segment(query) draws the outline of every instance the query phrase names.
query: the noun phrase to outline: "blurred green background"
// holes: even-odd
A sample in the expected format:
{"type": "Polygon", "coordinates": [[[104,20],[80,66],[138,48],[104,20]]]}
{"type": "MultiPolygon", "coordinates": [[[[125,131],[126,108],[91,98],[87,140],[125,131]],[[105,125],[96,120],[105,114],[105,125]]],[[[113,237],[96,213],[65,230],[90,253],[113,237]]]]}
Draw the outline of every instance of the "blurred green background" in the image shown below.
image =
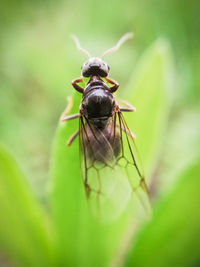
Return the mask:
{"type": "MultiPolygon", "coordinates": [[[[1,142],[7,149],[1,148],[0,231],[0,266],[153,266],[200,266],[200,244],[197,238],[200,233],[200,217],[199,213],[200,197],[200,169],[199,165],[200,137],[199,109],[200,83],[199,73],[200,67],[200,3],[196,1],[169,0],[165,1],[152,0],[100,1],[10,1],[1,3],[0,11],[0,134],[1,142]],[[131,129],[135,129],[138,140],[138,147],[148,175],[147,179],[151,192],[155,219],[139,227],[134,238],[125,247],[116,245],[122,241],[114,238],[115,234],[126,227],[124,222],[120,221],[112,227],[105,228],[90,222],[90,217],[76,218],[74,209],[63,211],[68,204],[73,202],[77,213],[82,214],[86,207],[81,207],[75,194],[80,193],[79,201],[83,199],[81,179],[76,165],[72,165],[70,170],[66,167],[70,162],[70,155],[63,143],[68,137],[67,129],[57,129],[59,116],[66,106],[66,96],[74,94],[70,80],[80,76],[80,68],[86,57],[78,52],[69,36],[74,32],[79,38],[83,47],[89,50],[92,55],[99,55],[114,44],[125,32],[134,32],[134,39],[124,44],[116,54],[105,57],[111,68],[110,77],[120,82],[119,95],[137,107],[136,122],[131,117],[127,117],[131,129]],[[119,260],[113,256],[116,248],[111,249],[114,244],[119,248],[119,260]],[[85,240],[93,236],[95,244],[89,245],[85,240]],[[23,241],[20,233],[24,231],[23,221],[27,227],[23,241]],[[65,154],[69,162],[58,163],[65,154]],[[65,175],[78,182],[65,182],[65,175]],[[54,143],[54,151],[52,157],[52,146],[56,130],[57,134],[54,143]],[[11,157],[14,157],[22,170],[18,167],[11,157]],[[86,232],[74,236],[81,229],[86,232]],[[165,83],[165,94],[160,92],[165,83]],[[149,121],[150,125],[145,124],[144,120],[149,121]],[[21,216],[17,210],[20,205],[21,216]],[[106,241],[102,239],[102,235],[106,236],[106,241]],[[145,147],[141,146],[145,139],[145,147]],[[80,262],[75,258],[80,256],[80,262]]],[[[74,112],[78,111],[79,100],[76,95],[74,112]]],[[[70,132],[78,127],[78,123],[70,128],[70,132]]]]}

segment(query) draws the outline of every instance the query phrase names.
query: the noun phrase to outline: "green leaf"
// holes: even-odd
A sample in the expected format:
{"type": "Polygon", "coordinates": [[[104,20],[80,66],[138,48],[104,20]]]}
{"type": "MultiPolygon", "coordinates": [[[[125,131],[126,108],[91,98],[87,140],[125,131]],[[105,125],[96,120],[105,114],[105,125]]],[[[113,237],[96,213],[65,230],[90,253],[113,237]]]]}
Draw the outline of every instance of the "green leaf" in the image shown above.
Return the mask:
{"type": "Polygon", "coordinates": [[[34,266],[53,266],[54,262],[54,258],[53,245],[48,232],[50,229],[45,217],[28,186],[25,181],[25,178],[17,164],[5,149],[0,145],[0,212],[1,216],[0,223],[0,248],[15,264],[21,267],[34,266]]]}
{"type": "Polygon", "coordinates": [[[200,145],[200,140],[199,136],[200,130],[200,125],[199,120],[200,114],[200,110],[189,107],[187,108],[185,107],[183,111],[176,115],[176,117],[171,124],[168,133],[168,137],[165,143],[165,147],[163,150],[162,159],[162,163],[163,167],[158,179],[159,188],[158,189],[158,194],[161,195],[165,194],[169,189],[171,187],[176,183],[180,173],[185,170],[186,166],[190,165],[199,157],[200,145]]]}
{"type": "Polygon", "coordinates": [[[199,158],[197,162],[180,175],[178,183],[171,193],[164,197],[163,201],[160,202],[155,210],[155,213],[152,220],[140,233],[132,249],[126,266],[134,266],[141,267],[145,266],[164,267],[174,266],[181,267],[199,266],[200,258],[200,216],[199,212],[200,194],[199,195],[200,181],[199,177],[200,169],[199,158]]]}
{"type": "MultiPolygon", "coordinates": [[[[78,120],[74,120],[59,124],[55,139],[53,152],[51,174],[51,198],[53,219],[57,230],[60,255],[63,266],[106,266],[111,263],[115,262],[115,258],[121,258],[118,260],[123,262],[124,252],[117,253],[121,250],[128,247],[129,243],[135,229],[136,219],[126,212],[118,219],[112,223],[108,224],[102,224],[93,218],[89,209],[84,192],[84,187],[81,178],[79,156],[79,151],[78,138],[72,143],[71,147],[66,147],[66,143],[69,136],[78,129],[79,125],[78,120]]],[[[156,129],[166,122],[166,120],[154,120],[154,116],[159,117],[160,111],[162,115],[166,112],[167,104],[161,105],[159,101],[165,99],[165,82],[164,78],[166,69],[165,61],[168,54],[168,48],[161,53],[160,46],[156,43],[145,55],[137,71],[138,75],[137,88],[141,90],[141,94],[134,103],[137,107],[141,106],[141,99],[148,95],[146,102],[147,107],[151,107],[152,103],[155,104],[149,111],[151,122],[151,129],[156,129]],[[151,95],[149,91],[148,83],[143,84],[144,71],[146,75],[146,79],[151,79],[151,95]],[[160,97],[154,102],[155,95],[154,84],[160,97]],[[152,68],[155,69],[155,74],[152,68]]],[[[151,150],[155,149],[158,135],[156,130],[151,135],[152,141],[146,134],[146,120],[144,120],[146,109],[139,109],[137,115],[131,114],[137,116],[137,124],[138,122],[137,132],[148,146],[148,150],[146,156],[146,161],[149,161],[152,156],[151,150]],[[145,133],[141,131],[144,129],[145,133]]],[[[79,112],[80,99],[80,94],[76,93],[74,99],[74,105],[71,114],[79,112]]],[[[131,95],[134,90],[134,84],[132,84],[127,92],[131,95]]],[[[135,125],[135,121],[130,120],[130,126],[135,125]]],[[[132,95],[133,100],[137,99],[132,95]]],[[[126,100],[131,100],[128,96],[126,100]]]]}
{"type": "MultiPolygon", "coordinates": [[[[52,179],[50,187],[52,203],[53,218],[55,222],[55,226],[57,227],[58,236],[60,244],[61,259],[63,256],[63,265],[66,257],[68,264],[72,266],[72,264],[76,259],[75,255],[78,243],[77,237],[79,228],[81,187],[82,188],[80,172],[79,155],[79,148],[76,139],[71,147],[67,147],[66,144],[68,139],[71,134],[78,129],[79,125],[77,118],[75,121],[71,121],[64,123],[60,123],[57,130],[54,145],[52,164],[51,173],[52,179]]],[[[73,101],[72,113],[78,113],[78,105],[80,102],[80,97],[77,93],[73,101]]]]}
{"type": "MultiPolygon", "coordinates": [[[[62,266],[104,266],[108,263],[118,244],[127,222],[127,218],[123,217],[111,224],[101,224],[93,218],[87,202],[81,177],[80,169],[79,154],[78,137],[70,147],[66,147],[67,138],[79,127],[78,119],[74,121],[70,121],[60,124],[57,130],[54,146],[52,165],[51,174],[52,172],[51,194],[53,218],[57,229],[60,255],[62,266]]],[[[74,106],[71,113],[77,113],[80,102],[80,97],[77,93],[74,98],[74,106]]]]}
{"type": "Polygon", "coordinates": [[[170,105],[172,85],[173,80],[172,75],[173,68],[172,63],[172,55],[168,44],[165,40],[158,39],[144,54],[138,64],[138,66],[132,77],[126,91],[125,89],[123,98],[128,101],[136,107],[136,113],[126,115],[128,125],[136,136],[136,142],[141,158],[141,160],[145,168],[145,172],[150,172],[155,165],[160,146],[164,141],[170,105]]]}

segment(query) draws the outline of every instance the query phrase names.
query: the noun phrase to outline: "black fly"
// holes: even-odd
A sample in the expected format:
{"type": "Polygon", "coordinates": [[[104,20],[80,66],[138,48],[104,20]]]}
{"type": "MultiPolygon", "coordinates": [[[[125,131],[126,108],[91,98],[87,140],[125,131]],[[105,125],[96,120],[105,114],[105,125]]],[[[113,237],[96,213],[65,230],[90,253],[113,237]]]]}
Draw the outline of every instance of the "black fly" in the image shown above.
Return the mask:
{"type": "Polygon", "coordinates": [[[61,117],[61,121],[67,121],[72,119],[79,118],[79,129],[68,140],[67,144],[70,145],[79,134],[81,156],[82,175],[86,193],[93,213],[104,220],[114,220],[124,211],[128,204],[132,206],[139,201],[146,210],[147,208],[148,196],[146,183],[138,160],[137,153],[134,143],[134,136],[129,129],[121,112],[131,112],[136,111],[134,107],[124,101],[120,101],[123,107],[119,106],[113,94],[118,88],[120,84],[108,77],[110,69],[108,65],[102,58],[107,54],[116,51],[124,42],[132,37],[132,33],[126,33],[118,42],[115,46],[103,53],[102,57],[91,57],[88,51],[82,48],[76,36],[72,36],[78,49],[87,55],[89,59],[82,67],[82,77],[72,81],[73,87],[83,95],[80,107],[80,111],[78,114],[68,115],[69,107],[64,111],[61,117]],[[79,83],[83,82],[85,77],[90,77],[85,88],[81,87],[79,83]]]}

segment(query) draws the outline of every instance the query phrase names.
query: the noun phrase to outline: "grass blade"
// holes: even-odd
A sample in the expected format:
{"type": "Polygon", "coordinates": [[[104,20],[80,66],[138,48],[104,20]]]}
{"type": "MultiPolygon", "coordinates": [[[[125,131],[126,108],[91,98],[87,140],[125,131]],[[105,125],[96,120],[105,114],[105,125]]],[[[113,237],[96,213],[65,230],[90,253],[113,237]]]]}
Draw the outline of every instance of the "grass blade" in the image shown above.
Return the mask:
{"type": "Polygon", "coordinates": [[[53,266],[54,262],[54,255],[52,245],[52,241],[49,237],[49,227],[45,218],[38,204],[34,198],[28,186],[25,181],[25,178],[17,164],[2,146],[0,146],[0,212],[1,216],[0,223],[0,246],[2,251],[17,265],[26,267],[29,266],[53,266]]]}
{"type": "Polygon", "coordinates": [[[135,266],[140,267],[147,266],[162,267],[175,266],[179,267],[199,266],[200,260],[200,239],[198,238],[200,234],[200,217],[199,212],[200,194],[199,195],[200,182],[199,178],[200,168],[199,159],[198,162],[189,168],[183,173],[181,175],[178,183],[171,193],[164,198],[157,206],[153,219],[139,234],[135,244],[132,249],[126,266],[135,266]]]}
{"type": "Polygon", "coordinates": [[[138,66],[131,79],[123,97],[136,107],[137,111],[135,114],[126,114],[128,124],[136,136],[136,142],[143,164],[145,167],[145,171],[151,171],[155,165],[156,161],[156,156],[158,156],[159,149],[165,137],[165,133],[168,119],[170,104],[172,85],[173,80],[172,77],[172,57],[168,42],[159,39],[145,52],[138,64],[138,66]]]}

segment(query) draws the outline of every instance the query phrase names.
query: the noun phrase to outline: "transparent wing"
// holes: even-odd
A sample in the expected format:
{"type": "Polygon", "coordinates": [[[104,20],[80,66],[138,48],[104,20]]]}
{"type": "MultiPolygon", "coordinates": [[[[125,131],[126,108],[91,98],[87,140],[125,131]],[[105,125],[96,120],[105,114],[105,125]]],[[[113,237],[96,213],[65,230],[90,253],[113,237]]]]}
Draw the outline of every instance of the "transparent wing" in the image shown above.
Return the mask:
{"type": "Polygon", "coordinates": [[[137,209],[137,213],[151,217],[151,208],[148,191],[142,166],[138,151],[134,141],[134,136],[131,132],[127,125],[122,113],[120,112],[117,114],[120,127],[121,145],[122,147],[120,156],[118,158],[118,165],[122,161],[124,165],[123,165],[126,170],[127,177],[132,190],[132,194],[129,205],[129,209],[137,209]]]}
{"type": "Polygon", "coordinates": [[[147,207],[148,197],[146,184],[141,169],[138,165],[136,155],[136,151],[131,134],[121,113],[117,112],[113,116],[105,128],[101,130],[96,128],[87,121],[87,119],[83,117],[80,118],[80,139],[81,165],[83,181],[91,210],[95,217],[102,221],[112,221],[116,219],[127,209],[132,213],[135,208],[140,206],[139,210],[142,209],[147,211],[147,207]]]}

